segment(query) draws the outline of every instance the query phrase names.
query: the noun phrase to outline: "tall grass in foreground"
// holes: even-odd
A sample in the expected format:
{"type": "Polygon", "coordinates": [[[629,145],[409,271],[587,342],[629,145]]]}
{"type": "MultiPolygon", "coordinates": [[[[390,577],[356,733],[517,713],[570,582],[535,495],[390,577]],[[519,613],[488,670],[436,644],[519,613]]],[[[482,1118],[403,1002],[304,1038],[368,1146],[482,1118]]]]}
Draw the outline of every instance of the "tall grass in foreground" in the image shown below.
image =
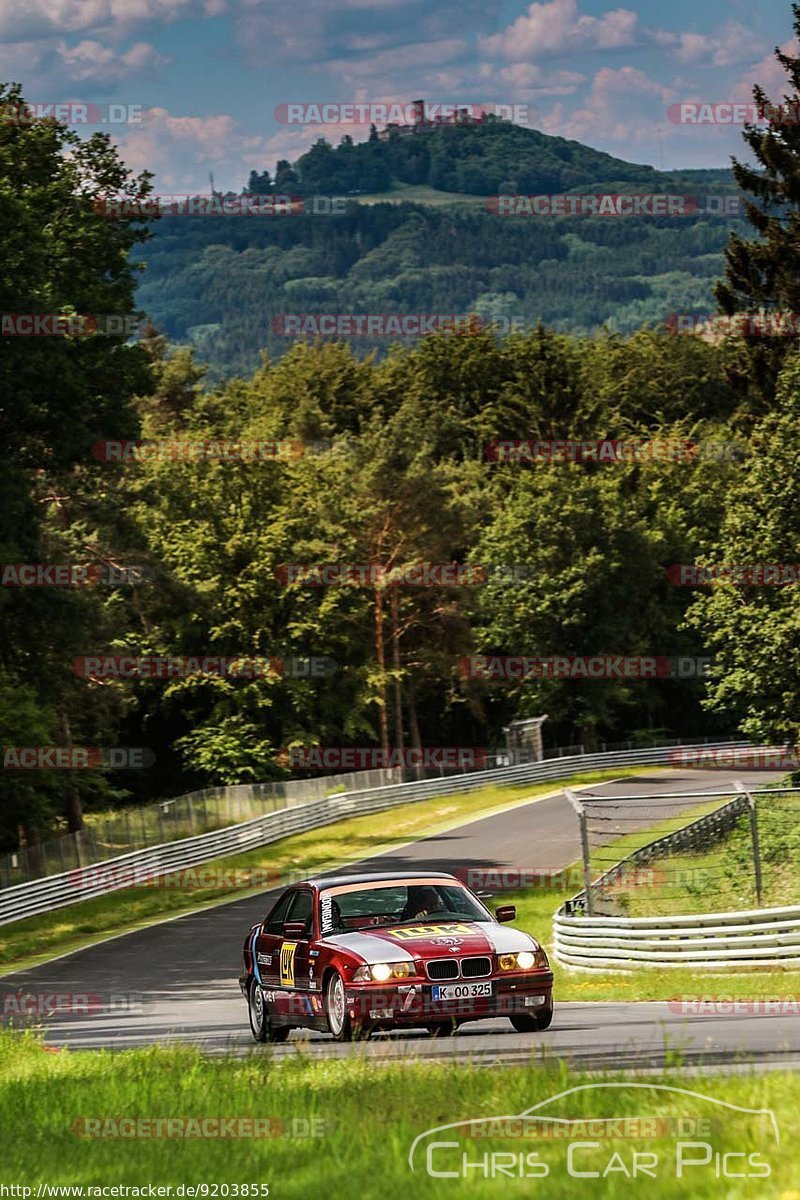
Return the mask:
{"type": "MultiPolygon", "coordinates": [[[[533,1043],[530,1065],[487,1069],[479,1064],[417,1063],[386,1065],[360,1057],[342,1060],[272,1059],[267,1049],[245,1058],[206,1057],[191,1048],[156,1048],[118,1053],[46,1052],[34,1035],[0,1034],[0,1182],[22,1184],[144,1185],[219,1184],[267,1184],[271,1198],[430,1197],[615,1197],[777,1198],[795,1200],[799,1166],[798,1077],[787,1072],[697,1076],[682,1072],[678,1063],[662,1076],[584,1076],[538,1057],[533,1043]],[[569,1138],[508,1137],[514,1128],[483,1127],[484,1138],[444,1129],[433,1140],[458,1142],[457,1148],[432,1150],[433,1169],[457,1170],[458,1178],[434,1178],[425,1172],[426,1142],[419,1143],[413,1174],[407,1159],[414,1139],[427,1130],[465,1120],[517,1114],[568,1089],[586,1083],[597,1085],[552,1102],[544,1112],[558,1118],[659,1118],[655,1136],[619,1136],[619,1123],[599,1131],[577,1125],[569,1138]],[[76,1122],[87,1117],[115,1122],[125,1118],[271,1118],[273,1130],[282,1127],[283,1136],[241,1139],[85,1138],[76,1122]],[[709,1145],[709,1162],[676,1172],[681,1141],[709,1145]],[[578,1178],[568,1173],[567,1153],[570,1140],[597,1143],[574,1151],[573,1170],[598,1171],[597,1177],[578,1178]],[[629,1178],[635,1152],[646,1154],[657,1177],[629,1178]],[[751,1109],[773,1109],[780,1134],[779,1146],[770,1119],[719,1106],[714,1100],[751,1109]],[[657,1090],[655,1083],[688,1090],[701,1096],[657,1090]],[[757,1156],[722,1160],[722,1153],[757,1156]],[[473,1165],[462,1172],[462,1150],[473,1165]],[[735,1170],[759,1177],[731,1178],[735,1170]]],[[[701,1160],[707,1151],[697,1148],[683,1153],[701,1160]]],[[[647,1126],[628,1125],[635,1135],[647,1126]]]]}

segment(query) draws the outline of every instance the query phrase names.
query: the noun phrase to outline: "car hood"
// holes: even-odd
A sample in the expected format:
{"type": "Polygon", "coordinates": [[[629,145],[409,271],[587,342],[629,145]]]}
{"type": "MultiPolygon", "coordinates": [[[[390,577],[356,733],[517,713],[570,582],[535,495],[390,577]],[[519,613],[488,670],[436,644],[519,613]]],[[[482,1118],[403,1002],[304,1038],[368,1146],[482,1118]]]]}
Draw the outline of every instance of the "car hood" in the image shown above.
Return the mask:
{"type": "Polygon", "coordinates": [[[327,945],[356,954],[369,963],[407,961],[417,958],[427,958],[515,952],[539,948],[536,940],[524,932],[492,922],[440,922],[434,921],[368,929],[327,936],[324,940],[327,945]]]}

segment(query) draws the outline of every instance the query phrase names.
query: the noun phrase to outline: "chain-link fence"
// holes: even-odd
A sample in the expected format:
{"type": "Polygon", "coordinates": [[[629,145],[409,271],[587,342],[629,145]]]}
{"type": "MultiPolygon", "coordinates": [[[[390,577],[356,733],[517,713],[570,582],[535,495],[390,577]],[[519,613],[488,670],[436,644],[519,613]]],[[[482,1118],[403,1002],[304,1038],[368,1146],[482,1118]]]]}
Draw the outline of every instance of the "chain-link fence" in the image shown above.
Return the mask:
{"type": "Polygon", "coordinates": [[[800,904],[800,788],[749,786],[745,780],[728,791],[700,791],[655,795],[620,795],[608,798],[568,792],[580,824],[584,889],[567,907],[567,911],[610,917],[644,917],[782,906],[800,904]]]}
{"type": "MultiPolygon", "coordinates": [[[[65,834],[0,855],[0,888],[92,865],[130,852],[238,824],[278,809],[319,799],[339,792],[352,791],[412,780],[422,780],[464,773],[463,766],[439,764],[409,768],[396,767],[281,782],[211,787],[172,799],[125,810],[99,820],[88,815],[83,831],[65,834]]],[[[545,760],[600,751],[632,750],[652,746],[702,746],[711,739],[649,739],[643,736],[622,742],[597,744],[592,750],[579,744],[545,749],[545,760]]],[[[529,751],[500,749],[475,756],[482,771],[535,761],[529,751]]],[[[735,740],[731,738],[714,738],[715,744],[735,740]]]]}
{"type": "Polygon", "coordinates": [[[70,833],[0,856],[0,888],[87,866],[137,850],[182,839],[244,822],[269,812],[314,800],[339,792],[380,786],[401,781],[399,769],[381,769],[340,775],[282,782],[207,788],[172,799],[124,811],[102,820],[88,819],[84,829],[75,833],[70,833]]]}

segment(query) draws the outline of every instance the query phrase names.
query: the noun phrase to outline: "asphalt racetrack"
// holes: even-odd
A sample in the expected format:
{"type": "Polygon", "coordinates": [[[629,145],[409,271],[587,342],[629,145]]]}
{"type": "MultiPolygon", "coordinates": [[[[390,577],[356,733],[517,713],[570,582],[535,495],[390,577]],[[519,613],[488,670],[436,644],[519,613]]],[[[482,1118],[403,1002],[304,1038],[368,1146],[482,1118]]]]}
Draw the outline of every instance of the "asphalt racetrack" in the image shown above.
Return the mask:
{"type": "MultiPolygon", "coordinates": [[[[0,993],[89,994],[89,1012],[57,1012],[44,1018],[45,1038],[53,1046],[120,1049],[178,1040],[195,1043],[212,1052],[295,1054],[299,1048],[313,1057],[480,1057],[488,1064],[527,1060],[533,1051],[590,1068],[658,1067],[668,1050],[680,1049],[684,1062],[710,1066],[743,1059],[760,1063],[800,1061],[800,1018],[789,1015],[684,1015],[672,1011],[667,1003],[577,1002],[560,1004],[556,987],[556,1014],[552,1027],[544,1033],[517,1034],[506,1019],[464,1025],[454,1037],[433,1039],[423,1030],[378,1035],[365,1042],[339,1045],[324,1035],[295,1030],[284,1045],[257,1047],[250,1036],[245,1005],[238,986],[243,935],[263,915],[274,894],[265,893],[181,917],[110,940],[0,980],[0,993]]],[[[358,870],[388,871],[423,866],[445,871],[468,867],[543,869],[565,867],[579,858],[578,821],[566,798],[561,794],[457,827],[359,864],[358,870]]],[[[724,791],[736,777],[731,772],[680,769],[584,788],[583,795],[652,794],[685,791],[724,791]]],[[[676,807],[660,801],[645,820],[645,826],[664,817],[676,807]]],[[[746,772],[746,782],[754,787],[775,777],[768,773],[746,772]]],[[[529,930],[547,943],[552,930],[529,930]]],[[[754,974],[752,991],[758,994],[758,976],[754,974]]]]}

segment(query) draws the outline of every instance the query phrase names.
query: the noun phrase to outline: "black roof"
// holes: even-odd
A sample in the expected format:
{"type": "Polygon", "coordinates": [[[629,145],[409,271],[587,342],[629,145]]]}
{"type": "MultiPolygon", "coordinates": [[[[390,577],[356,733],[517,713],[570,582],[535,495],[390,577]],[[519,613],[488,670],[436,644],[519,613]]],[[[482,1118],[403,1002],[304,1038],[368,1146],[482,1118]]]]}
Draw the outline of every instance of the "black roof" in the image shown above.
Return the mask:
{"type": "Polygon", "coordinates": [[[330,887],[368,882],[385,883],[392,881],[400,881],[422,877],[460,883],[456,877],[449,873],[427,870],[422,867],[416,871],[372,872],[348,875],[338,875],[310,878],[305,882],[322,890],[330,887]]]}

